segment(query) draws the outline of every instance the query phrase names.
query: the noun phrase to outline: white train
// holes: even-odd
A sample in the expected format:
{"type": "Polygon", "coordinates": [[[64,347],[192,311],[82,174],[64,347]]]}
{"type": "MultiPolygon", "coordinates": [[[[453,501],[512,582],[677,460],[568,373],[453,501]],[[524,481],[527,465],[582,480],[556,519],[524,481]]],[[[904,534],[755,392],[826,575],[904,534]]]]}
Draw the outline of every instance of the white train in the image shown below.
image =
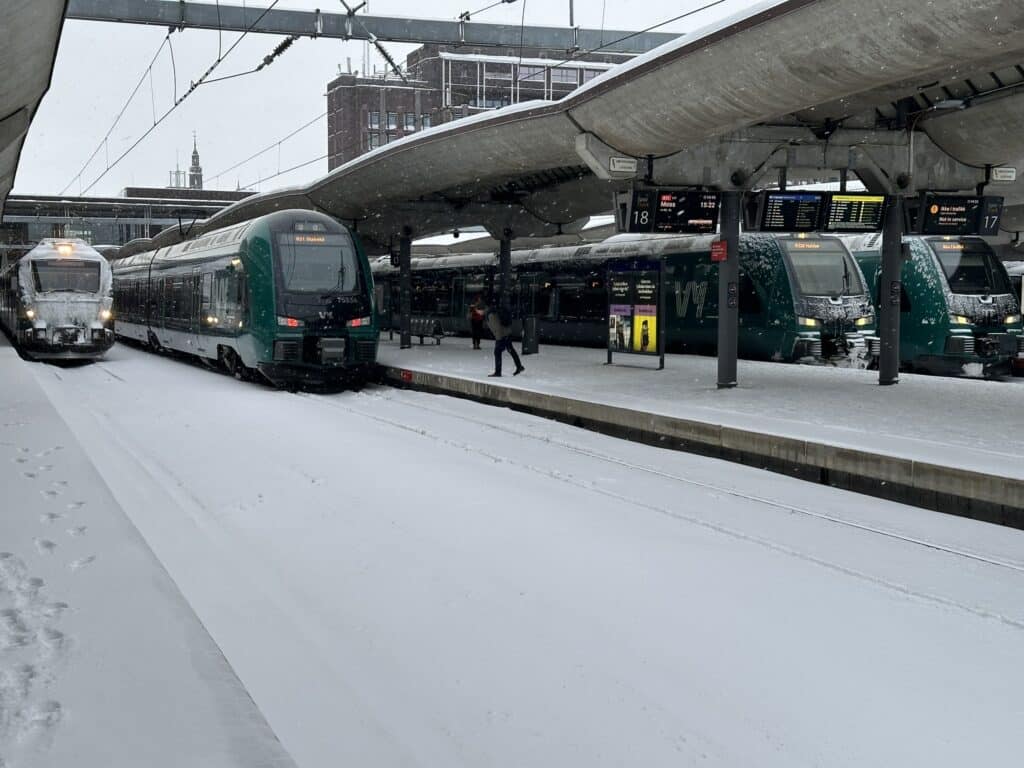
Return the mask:
{"type": "Polygon", "coordinates": [[[101,357],[114,343],[112,304],[112,271],[106,259],[86,243],[80,240],[44,239],[32,250],[0,272],[0,324],[24,354],[35,359],[91,359],[101,357]]]}

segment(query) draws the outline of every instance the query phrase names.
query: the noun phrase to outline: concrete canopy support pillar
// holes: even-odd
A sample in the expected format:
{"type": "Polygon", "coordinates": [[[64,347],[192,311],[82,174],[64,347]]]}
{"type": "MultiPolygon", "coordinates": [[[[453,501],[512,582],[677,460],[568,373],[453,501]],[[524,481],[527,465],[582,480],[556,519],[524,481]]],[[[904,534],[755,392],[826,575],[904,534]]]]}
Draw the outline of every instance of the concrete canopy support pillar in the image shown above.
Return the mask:
{"type": "Polygon", "coordinates": [[[904,232],[904,197],[896,196],[887,210],[883,227],[881,278],[879,287],[880,321],[879,332],[881,343],[879,366],[879,385],[898,384],[900,355],[899,349],[901,298],[902,240],[904,232]]]}
{"type": "Polygon", "coordinates": [[[412,283],[411,272],[411,246],[412,230],[408,227],[403,227],[399,242],[399,290],[400,328],[400,349],[411,348],[412,283]]]}
{"type": "Polygon", "coordinates": [[[503,232],[500,242],[499,259],[499,304],[500,308],[507,311],[511,309],[511,243],[514,235],[511,229],[506,228],[503,232]]]}
{"type": "Polygon", "coordinates": [[[736,387],[737,381],[738,327],[739,233],[742,192],[737,191],[722,192],[720,217],[721,237],[726,244],[727,256],[725,261],[719,262],[718,319],[718,378],[717,385],[719,389],[736,387]]]}

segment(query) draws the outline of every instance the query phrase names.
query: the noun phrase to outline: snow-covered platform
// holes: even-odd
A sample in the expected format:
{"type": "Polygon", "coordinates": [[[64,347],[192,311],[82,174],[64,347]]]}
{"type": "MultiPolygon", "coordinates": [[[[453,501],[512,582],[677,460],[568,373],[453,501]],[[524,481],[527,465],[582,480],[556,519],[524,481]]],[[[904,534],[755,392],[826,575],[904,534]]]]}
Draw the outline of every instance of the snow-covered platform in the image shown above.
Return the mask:
{"type": "Polygon", "coordinates": [[[513,379],[508,358],[503,379],[487,378],[493,367],[491,343],[474,352],[468,339],[450,338],[437,345],[415,345],[407,351],[385,337],[381,343],[380,360],[390,381],[517,408],[644,441],[764,467],[866,493],[998,523],[1024,527],[1024,421],[1021,417],[1022,380],[990,381],[903,375],[897,386],[879,387],[876,372],[858,370],[739,361],[739,386],[731,390],[717,390],[715,358],[670,354],[664,371],[656,371],[656,359],[630,355],[615,356],[615,365],[606,366],[606,351],[544,345],[538,355],[525,357],[526,373],[513,379]]]}
{"type": "MultiPolygon", "coordinates": [[[[33,376],[31,370],[0,335],[0,766],[73,766],[280,766],[294,765],[220,651],[124,512],[33,376]]],[[[53,368],[56,376],[75,370],[53,368]]]]}

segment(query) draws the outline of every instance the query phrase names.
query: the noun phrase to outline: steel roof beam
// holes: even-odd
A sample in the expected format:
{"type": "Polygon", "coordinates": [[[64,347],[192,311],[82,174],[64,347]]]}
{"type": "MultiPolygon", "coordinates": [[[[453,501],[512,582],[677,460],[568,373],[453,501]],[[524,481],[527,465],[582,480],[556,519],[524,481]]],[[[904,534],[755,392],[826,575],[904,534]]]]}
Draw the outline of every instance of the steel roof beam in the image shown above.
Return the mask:
{"type": "Polygon", "coordinates": [[[359,15],[351,17],[346,14],[306,10],[271,10],[260,19],[266,8],[224,4],[217,5],[181,0],[69,0],[66,19],[154,25],[184,29],[217,29],[258,33],[361,40],[376,38],[382,41],[418,44],[426,43],[492,47],[525,47],[567,51],[576,49],[635,54],[642,53],[677,38],[676,34],[538,26],[527,26],[522,29],[511,25],[359,15]],[[620,42],[609,42],[628,37],[620,42]]]}

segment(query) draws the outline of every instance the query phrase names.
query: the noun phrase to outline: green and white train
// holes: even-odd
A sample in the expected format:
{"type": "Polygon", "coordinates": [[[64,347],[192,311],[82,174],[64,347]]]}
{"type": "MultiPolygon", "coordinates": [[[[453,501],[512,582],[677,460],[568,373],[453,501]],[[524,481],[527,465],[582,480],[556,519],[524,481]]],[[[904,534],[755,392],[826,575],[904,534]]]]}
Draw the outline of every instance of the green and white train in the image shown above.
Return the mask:
{"type": "MultiPolygon", "coordinates": [[[[869,367],[878,353],[874,308],[860,269],[840,238],[745,234],[740,238],[739,323],[739,354],[743,358],[869,367]]],[[[710,259],[713,236],[652,236],[618,235],[599,244],[512,252],[514,316],[536,318],[540,342],[604,347],[608,342],[608,263],[618,259],[664,260],[666,280],[665,337],[668,350],[713,354],[717,345],[718,299],[718,265],[710,259]]],[[[498,265],[493,253],[413,259],[412,316],[431,319],[446,333],[468,333],[467,309],[477,296],[494,302],[498,265]]],[[[379,311],[388,327],[398,328],[398,270],[382,258],[373,264],[379,311]]]]}
{"type": "MultiPolygon", "coordinates": [[[[1015,362],[1024,358],[1024,334],[1018,293],[1014,291],[1006,269],[988,244],[979,237],[914,236],[906,238],[909,258],[904,260],[901,267],[900,322],[900,347],[901,367],[905,370],[939,374],[994,377],[1009,374],[1015,362]]],[[[880,287],[882,235],[873,234],[848,238],[847,243],[868,279],[875,305],[889,294],[880,287]]]]}
{"type": "Polygon", "coordinates": [[[158,250],[139,253],[113,263],[116,335],[144,344],[154,350],[169,350],[194,356],[243,378],[260,377],[278,386],[359,382],[368,376],[376,360],[378,335],[369,265],[358,238],[336,220],[314,211],[281,211],[158,250]]]}

